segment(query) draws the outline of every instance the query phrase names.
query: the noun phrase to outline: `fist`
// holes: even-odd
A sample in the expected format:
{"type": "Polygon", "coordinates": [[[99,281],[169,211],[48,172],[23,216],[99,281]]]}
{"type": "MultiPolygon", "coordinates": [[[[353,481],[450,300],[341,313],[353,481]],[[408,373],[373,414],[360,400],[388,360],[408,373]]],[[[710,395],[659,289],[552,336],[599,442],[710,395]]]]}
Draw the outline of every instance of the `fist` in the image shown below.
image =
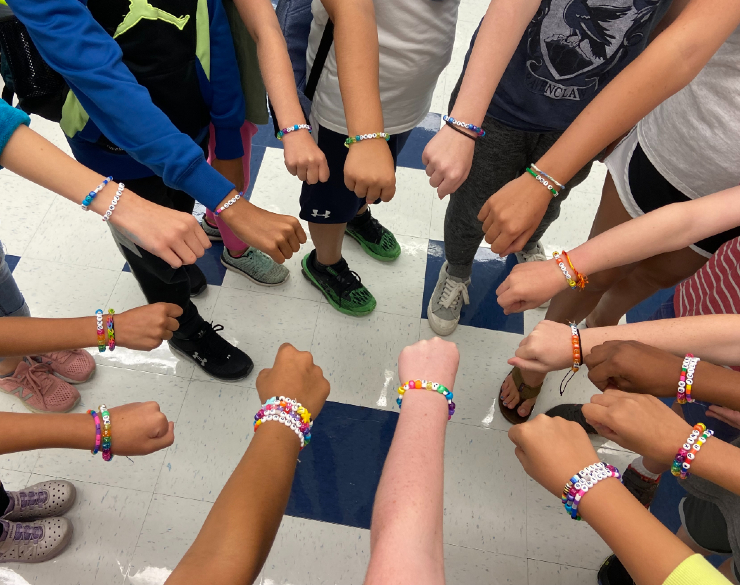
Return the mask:
{"type": "Polygon", "coordinates": [[[131,349],[149,351],[156,348],[165,340],[171,339],[174,331],[179,328],[178,317],[182,315],[182,308],[177,305],[166,303],[154,303],[126,311],[114,316],[114,323],[116,344],[131,349]]]}
{"type": "Polygon", "coordinates": [[[174,440],[174,422],[169,422],[166,416],[160,412],[158,402],[137,402],[115,407],[109,409],[111,424],[111,450],[114,455],[131,456],[150,454],[171,445],[174,440]]]}
{"type": "Polygon", "coordinates": [[[452,391],[453,389],[459,364],[459,351],[454,343],[436,337],[430,340],[422,340],[403,349],[399,357],[398,363],[399,377],[402,384],[410,380],[424,379],[433,381],[443,385],[452,391]]]}

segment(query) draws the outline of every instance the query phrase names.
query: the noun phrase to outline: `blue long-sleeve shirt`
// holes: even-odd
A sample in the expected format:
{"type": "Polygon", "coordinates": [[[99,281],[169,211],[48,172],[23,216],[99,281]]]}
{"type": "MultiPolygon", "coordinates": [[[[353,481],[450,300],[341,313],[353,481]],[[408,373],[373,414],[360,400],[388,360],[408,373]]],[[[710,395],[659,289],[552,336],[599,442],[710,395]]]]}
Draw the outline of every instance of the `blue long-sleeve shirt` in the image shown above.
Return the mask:
{"type": "Polygon", "coordinates": [[[7,104],[5,101],[0,99],[0,153],[1,155],[11,137],[20,125],[30,125],[30,119],[28,115],[24,112],[7,104]]]}

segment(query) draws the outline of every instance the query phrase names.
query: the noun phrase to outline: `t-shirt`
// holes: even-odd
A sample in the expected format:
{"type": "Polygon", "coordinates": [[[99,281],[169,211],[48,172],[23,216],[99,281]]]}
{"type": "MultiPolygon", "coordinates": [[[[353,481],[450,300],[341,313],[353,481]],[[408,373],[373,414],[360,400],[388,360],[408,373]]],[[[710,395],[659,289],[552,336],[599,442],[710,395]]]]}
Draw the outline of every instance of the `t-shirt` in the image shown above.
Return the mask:
{"type": "Polygon", "coordinates": [[[666,180],[688,197],[695,198],[736,186],[740,178],[738,163],[740,159],[740,96],[740,26],[730,36],[694,79],[683,89],[666,100],[639,122],[637,128],[640,145],[650,161],[666,180]]]}
{"type": "Polygon", "coordinates": [[[731,585],[729,581],[702,556],[698,554],[694,554],[683,561],[669,576],[662,585],[731,585]]]}
{"type": "MultiPolygon", "coordinates": [[[[671,0],[543,0],[514,53],[500,81],[488,110],[488,115],[508,126],[526,131],[541,132],[565,130],[606,84],[614,78],[643,51],[647,44],[650,32],[670,6],[671,0]]],[[[476,31],[466,58],[466,64],[477,35],[476,31]]]]}
{"type": "MultiPolygon", "coordinates": [[[[420,123],[429,111],[433,93],[438,77],[450,60],[454,42],[459,0],[373,0],[378,31],[379,51],[379,88],[384,120],[385,132],[396,134],[410,130],[420,123]]],[[[312,115],[322,126],[339,133],[346,134],[347,130],[337,73],[335,49],[333,45],[328,56],[313,99],[312,115]]],[[[310,71],[328,16],[320,0],[312,0],[313,17],[307,53],[307,70],[310,71]]],[[[362,133],[379,132],[379,128],[361,129],[362,133]]]]}

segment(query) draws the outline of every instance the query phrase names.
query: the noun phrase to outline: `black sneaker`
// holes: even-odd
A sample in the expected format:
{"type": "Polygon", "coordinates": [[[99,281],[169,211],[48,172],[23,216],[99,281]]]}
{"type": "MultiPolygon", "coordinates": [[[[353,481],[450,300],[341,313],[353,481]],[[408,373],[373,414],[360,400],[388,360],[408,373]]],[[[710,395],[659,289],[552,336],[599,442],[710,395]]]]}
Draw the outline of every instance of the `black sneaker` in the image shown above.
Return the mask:
{"type": "Polygon", "coordinates": [[[630,463],[622,475],[622,483],[643,506],[649,508],[654,498],[658,488],[660,480],[660,476],[656,479],[651,478],[644,476],[634,469],[630,463]]]}
{"type": "Polygon", "coordinates": [[[597,575],[598,585],[635,585],[634,581],[620,561],[616,556],[612,554],[603,563],[597,575]]]}
{"type": "Polygon", "coordinates": [[[218,324],[214,326],[210,323],[204,321],[199,331],[189,339],[179,339],[175,337],[168,341],[169,346],[194,362],[210,376],[221,380],[232,381],[243,379],[252,372],[254,365],[251,359],[242,351],[229,343],[216,333],[224,329],[222,325],[218,324]]]}
{"type": "Polygon", "coordinates": [[[547,411],[545,414],[551,417],[560,417],[566,420],[575,422],[582,426],[587,433],[595,435],[598,434],[595,428],[587,422],[582,412],[582,405],[578,404],[560,404],[547,411]]]}
{"type": "Polygon", "coordinates": [[[372,216],[369,207],[362,215],[353,219],[347,223],[346,229],[346,233],[357,241],[366,252],[370,256],[378,260],[385,261],[392,261],[399,257],[401,249],[394,235],[377,220],[372,216]]]}
{"type": "Polygon", "coordinates": [[[322,292],[329,303],[340,312],[353,316],[363,316],[372,312],[376,306],[376,300],[361,282],[359,276],[354,272],[350,270],[345,260],[341,259],[338,263],[320,269],[315,266],[316,253],[314,249],[310,254],[306,255],[302,261],[302,274],[315,286],[322,292]]]}
{"type": "Polygon", "coordinates": [[[186,271],[190,282],[190,297],[196,297],[205,291],[207,287],[206,277],[200,268],[196,264],[184,265],[186,271]]]}

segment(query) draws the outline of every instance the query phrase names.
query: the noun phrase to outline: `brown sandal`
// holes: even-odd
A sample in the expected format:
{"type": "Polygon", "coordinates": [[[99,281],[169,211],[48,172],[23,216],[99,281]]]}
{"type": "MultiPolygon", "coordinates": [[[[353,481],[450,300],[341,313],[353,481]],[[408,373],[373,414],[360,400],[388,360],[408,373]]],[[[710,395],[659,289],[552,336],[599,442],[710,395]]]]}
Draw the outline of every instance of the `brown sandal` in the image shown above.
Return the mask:
{"type": "MultiPolygon", "coordinates": [[[[519,367],[514,367],[509,374],[511,375],[520,395],[520,401],[517,407],[524,401],[530,399],[535,398],[541,393],[542,383],[534,387],[527,385],[523,380],[519,367]]],[[[532,411],[525,417],[519,415],[516,408],[511,409],[504,405],[502,400],[500,391],[498,402],[501,413],[508,422],[515,425],[525,422],[530,418],[532,411]]]]}

